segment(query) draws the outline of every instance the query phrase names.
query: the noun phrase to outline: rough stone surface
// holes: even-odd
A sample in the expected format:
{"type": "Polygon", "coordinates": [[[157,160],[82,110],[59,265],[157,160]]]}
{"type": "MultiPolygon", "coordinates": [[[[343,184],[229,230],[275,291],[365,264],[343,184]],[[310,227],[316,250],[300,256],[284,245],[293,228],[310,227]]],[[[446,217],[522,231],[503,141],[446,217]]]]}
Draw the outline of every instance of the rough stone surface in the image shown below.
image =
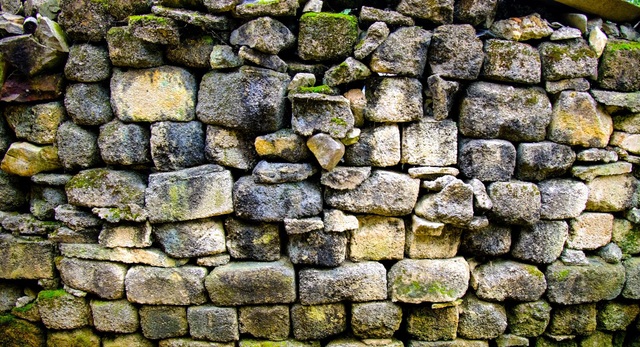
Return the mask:
{"type": "Polygon", "coordinates": [[[121,264],[106,262],[101,262],[69,258],[63,258],[57,265],[61,278],[64,283],[72,288],[95,294],[101,298],[106,299],[121,299],[124,295],[124,281],[127,270],[127,267],[121,264]]]}
{"type": "Polygon", "coordinates": [[[444,166],[456,164],[458,151],[457,127],[455,122],[448,120],[439,121],[428,117],[424,117],[421,119],[403,126],[402,131],[402,153],[401,162],[414,165],[444,166]]]}
{"type": "Polygon", "coordinates": [[[413,337],[417,339],[429,341],[450,340],[455,340],[459,317],[459,310],[457,306],[440,308],[418,307],[412,308],[409,312],[407,319],[407,332],[413,337]]]}
{"type": "Polygon", "coordinates": [[[341,233],[327,233],[323,231],[314,231],[309,233],[288,235],[288,241],[287,248],[290,259],[295,264],[306,264],[332,267],[340,265],[345,259],[347,251],[347,239],[345,235],[341,233]]]}
{"type": "Polygon", "coordinates": [[[399,329],[402,319],[402,309],[399,305],[386,301],[379,302],[359,303],[353,303],[351,310],[351,325],[355,336],[361,338],[375,338],[379,339],[386,338],[391,338],[395,332],[399,329]]]}
{"type": "Polygon", "coordinates": [[[622,219],[614,219],[612,235],[612,241],[616,243],[621,249],[623,253],[630,254],[636,254],[640,253],[640,240],[639,235],[640,230],[633,224],[630,221],[622,219]]]}
{"type": "Polygon", "coordinates": [[[465,297],[461,306],[461,310],[458,327],[458,336],[469,339],[490,339],[495,338],[503,334],[507,327],[507,317],[505,309],[501,304],[483,301],[470,294],[465,297]]]}
{"type": "Polygon", "coordinates": [[[579,145],[585,147],[603,147],[609,142],[609,138],[613,130],[612,118],[600,108],[589,94],[581,92],[562,92],[554,105],[552,120],[549,126],[548,133],[548,139],[560,143],[571,145],[579,145]]]}
{"type": "Polygon", "coordinates": [[[314,60],[316,61],[344,59],[352,53],[357,39],[357,21],[356,17],[349,15],[321,12],[317,13],[309,13],[303,14],[300,18],[300,27],[298,37],[298,55],[304,60],[314,60]]]}
{"type": "Polygon", "coordinates": [[[589,264],[585,266],[568,266],[559,261],[552,263],[547,269],[545,275],[548,287],[547,294],[547,298],[553,303],[558,303],[564,305],[571,305],[594,302],[602,300],[610,300],[616,297],[621,293],[625,280],[625,268],[620,264],[608,264],[599,258],[591,256],[588,260],[589,264]],[[603,278],[607,278],[607,281],[602,281],[603,278]]]}
{"type": "Polygon", "coordinates": [[[258,156],[254,147],[254,138],[249,135],[233,129],[227,129],[222,127],[211,125],[206,126],[206,133],[205,146],[204,150],[206,159],[213,163],[233,168],[244,170],[248,170],[254,167],[258,160],[258,156]]]}
{"type": "Polygon", "coordinates": [[[555,81],[563,79],[567,79],[585,77],[589,78],[597,75],[598,61],[595,53],[583,39],[570,41],[568,43],[562,43],[546,42],[541,44],[539,48],[542,65],[542,73],[544,80],[551,81],[555,81]]]}
{"type": "Polygon", "coordinates": [[[496,301],[504,301],[508,300],[521,301],[535,301],[541,298],[546,290],[546,281],[544,275],[536,266],[507,260],[505,261],[500,260],[481,265],[474,268],[471,273],[471,285],[476,290],[476,294],[481,300],[496,301]]]}
{"type": "MultiPolygon", "coordinates": [[[[369,56],[376,49],[388,38],[390,31],[387,25],[384,21],[377,21],[368,28],[364,37],[362,37],[356,45],[354,51],[354,57],[357,59],[362,60],[369,56]]],[[[381,11],[378,9],[363,6],[360,13],[360,20],[364,20],[365,16],[372,10],[371,12],[381,11]]]]}
{"type": "Polygon", "coordinates": [[[488,186],[488,193],[493,203],[492,215],[499,220],[507,224],[528,225],[536,223],[540,219],[541,197],[540,192],[538,188],[535,184],[521,181],[511,181],[507,182],[495,182],[488,186]]]}
{"type": "Polygon", "coordinates": [[[348,130],[352,128],[354,123],[354,118],[349,106],[349,101],[342,96],[334,96],[317,93],[306,93],[302,94],[295,94],[288,96],[292,104],[292,129],[297,133],[304,136],[309,136],[317,132],[325,133],[336,138],[341,138],[345,136],[348,130]]]}
{"type": "Polygon", "coordinates": [[[569,236],[567,240],[567,246],[574,249],[583,250],[592,250],[604,246],[610,242],[612,236],[613,222],[614,218],[613,215],[605,213],[590,213],[586,212],[569,221],[569,236]]]}
{"type": "Polygon", "coordinates": [[[632,172],[632,164],[625,162],[616,162],[607,164],[586,166],[574,166],[571,171],[573,176],[585,181],[591,181],[595,178],[601,176],[608,176],[626,174],[632,172]]]}
{"type": "Polygon", "coordinates": [[[639,288],[640,280],[640,258],[635,258],[626,259],[623,263],[626,274],[626,281],[625,286],[622,292],[622,297],[628,299],[636,299],[640,298],[640,292],[639,288]]]}
{"type": "Polygon", "coordinates": [[[214,45],[217,41],[212,37],[208,35],[204,36],[190,36],[182,38],[180,44],[167,47],[166,52],[167,60],[176,65],[202,69],[211,67],[210,58],[214,45]]]}
{"type": "Polygon", "coordinates": [[[361,166],[371,166],[384,167],[393,166],[399,163],[401,159],[401,146],[400,131],[398,125],[393,123],[389,124],[383,124],[375,125],[362,129],[359,140],[357,143],[347,147],[344,158],[346,165],[361,166]]]}
{"type": "Polygon", "coordinates": [[[427,51],[431,41],[432,33],[416,26],[402,27],[391,33],[388,37],[373,53],[371,57],[371,61],[369,65],[372,71],[379,73],[397,74],[403,76],[418,77],[423,74],[427,59],[427,51]]]}
{"type": "MultiPolygon", "coordinates": [[[[5,154],[0,167],[4,173],[12,175],[25,176],[31,176],[43,172],[53,171],[61,168],[62,166],[57,148],[51,145],[40,147],[27,142],[13,142],[5,154]]],[[[8,188],[5,193],[10,193],[12,189],[8,188]]]]}
{"type": "Polygon", "coordinates": [[[364,182],[371,174],[371,167],[354,167],[338,166],[332,170],[323,172],[320,180],[321,184],[337,190],[350,190],[354,189],[364,182]]]}
{"type": "Polygon", "coordinates": [[[452,259],[422,260],[415,260],[405,259],[396,263],[389,272],[389,290],[392,301],[409,303],[436,302],[446,302],[453,301],[462,297],[468,288],[469,276],[469,265],[463,258],[457,257],[452,259]]]}
{"type": "Polygon", "coordinates": [[[89,325],[91,313],[89,305],[85,299],[76,297],[62,289],[57,290],[51,290],[41,291],[38,295],[37,305],[43,324],[49,329],[63,330],[74,329],[89,325]]]}
{"type": "Polygon", "coordinates": [[[60,253],[64,256],[78,258],[82,259],[111,261],[115,262],[131,264],[144,264],[157,267],[174,267],[183,265],[187,262],[183,260],[177,260],[169,257],[164,253],[156,249],[139,249],[117,248],[108,248],[95,244],[78,244],[68,243],[59,245],[60,253]]]}
{"type": "Polygon", "coordinates": [[[68,59],[64,68],[65,77],[70,80],[74,81],[87,83],[103,81],[109,78],[111,70],[111,64],[109,60],[109,53],[106,47],[102,46],[85,43],[86,44],[75,44],[70,47],[68,59]]]}
{"type": "Polygon", "coordinates": [[[100,163],[100,156],[98,144],[98,134],[91,129],[82,127],[77,125],[71,121],[67,121],[60,126],[57,133],[56,140],[58,150],[57,154],[63,167],[68,171],[72,171],[90,168],[96,166],[100,163]]]}
{"type": "Polygon", "coordinates": [[[160,45],[144,41],[135,37],[128,26],[122,27],[114,27],[109,30],[106,35],[106,40],[108,45],[109,57],[113,65],[118,67],[147,68],[157,67],[164,63],[163,53],[160,45]]]}
{"type": "Polygon", "coordinates": [[[47,337],[47,346],[57,347],[78,345],[83,346],[96,347],[100,347],[100,336],[96,334],[89,328],[81,328],[79,329],[60,331],[52,331],[47,337]]]}
{"type": "Polygon", "coordinates": [[[618,40],[610,40],[605,47],[599,68],[598,83],[602,88],[626,92],[640,90],[640,75],[636,70],[629,68],[640,61],[640,44],[633,42],[618,40]]]}
{"type": "Polygon", "coordinates": [[[94,83],[77,83],[68,86],[66,90],[64,104],[67,112],[74,122],[79,125],[92,126],[101,125],[110,121],[113,117],[113,113],[111,108],[109,90],[100,84],[94,83]]]}
{"type": "Polygon", "coordinates": [[[488,79],[505,82],[512,82],[528,84],[538,84],[541,80],[541,65],[540,56],[537,50],[528,44],[503,40],[487,40],[484,46],[485,54],[486,52],[482,75],[488,79]]]}
{"type": "Polygon", "coordinates": [[[181,223],[169,223],[155,226],[153,232],[156,240],[162,247],[165,252],[171,256],[177,258],[187,258],[211,255],[221,253],[226,250],[225,243],[225,231],[222,222],[214,219],[195,220],[181,223]]]}
{"type": "Polygon", "coordinates": [[[402,259],[404,254],[405,238],[405,226],[403,220],[398,218],[375,216],[361,216],[358,218],[359,228],[351,232],[349,247],[349,257],[352,261],[375,260],[402,259]]]}
{"type": "Polygon", "coordinates": [[[288,306],[278,305],[272,305],[268,306],[244,306],[239,309],[239,329],[240,333],[245,333],[257,338],[263,338],[275,341],[280,341],[284,340],[289,336],[290,328],[290,314],[288,306]]]}
{"type": "Polygon", "coordinates": [[[494,224],[489,224],[488,226],[472,232],[467,232],[463,234],[461,244],[462,251],[468,254],[471,254],[483,256],[497,256],[509,253],[512,243],[512,232],[511,228],[494,224]]]}
{"type": "MultiPolygon", "coordinates": [[[[448,225],[437,223],[429,222],[432,226],[431,232],[426,231],[427,228],[424,226],[417,231],[412,229],[408,231],[406,236],[405,253],[407,257],[414,259],[445,259],[454,257],[457,253],[461,240],[462,229],[448,225]],[[433,225],[441,224],[438,228],[433,225]],[[439,232],[434,231],[439,229],[439,232]]],[[[419,217],[414,216],[414,220],[419,217]]]]}
{"type": "Polygon", "coordinates": [[[596,329],[596,308],[595,304],[581,304],[562,307],[553,310],[551,320],[548,329],[549,333],[555,335],[591,335],[596,329]]]}
{"type": "Polygon", "coordinates": [[[103,332],[121,333],[135,333],[139,328],[139,319],[138,312],[135,306],[126,300],[113,300],[109,301],[93,300],[90,303],[93,321],[96,330],[103,332]]]}
{"type": "Polygon", "coordinates": [[[510,142],[502,140],[470,140],[461,142],[458,157],[459,166],[463,175],[483,181],[505,181],[509,180],[515,171],[516,163],[516,149],[510,142]]]}
{"type": "Polygon", "coordinates": [[[233,45],[242,45],[270,54],[277,54],[282,50],[291,47],[295,41],[295,37],[284,24],[269,17],[260,17],[242,25],[231,34],[229,42],[233,45]]]}
{"type": "Polygon", "coordinates": [[[55,142],[57,130],[59,126],[66,118],[65,108],[61,102],[48,102],[50,103],[37,104],[32,106],[28,105],[16,105],[6,107],[3,113],[9,126],[14,132],[17,138],[26,140],[33,143],[42,145],[51,144],[55,142]]]}
{"type": "Polygon", "coordinates": [[[441,0],[424,2],[413,0],[401,0],[397,7],[397,11],[405,15],[412,17],[429,20],[435,24],[440,24],[451,23],[453,20],[454,2],[450,0],[441,0]]]}
{"type": "Polygon", "coordinates": [[[454,15],[457,20],[474,25],[474,26],[481,25],[485,27],[489,27],[493,21],[496,13],[498,1],[494,0],[463,0],[456,4],[454,15]]]}
{"type": "Polygon", "coordinates": [[[448,81],[444,79],[439,75],[432,75],[427,78],[427,83],[431,99],[434,118],[437,120],[442,120],[446,119],[453,108],[455,97],[460,88],[460,82],[448,81]]]}
{"type": "Polygon", "coordinates": [[[104,169],[91,169],[82,171],[76,175],[66,184],[65,188],[69,203],[80,206],[93,207],[107,207],[125,205],[130,203],[143,205],[144,201],[144,190],[147,184],[139,174],[131,171],[123,171],[104,169]]]}
{"type": "Polygon", "coordinates": [[[201,267],[187,266],[176,268],[161,268],[141,266],[134,266],[127,271],[125,283],[128,300],[135,303],[157,305],[187,305],[200,304],[206,302],[206,295],[203,283],[204,278],[206,274],[206,269],[201,267]]]}
{"type": "Polygon", "coordinates": [[[622,211],[632,206],[634,199],[634,194],[637,189],[639,184],[637,179],[633,176],[629,174],[624,175],[604,176],[596,178],[587,184],[589,191],[589,195],[586,206],[587,211],[609,212],[622,211]]]}
{"type": "Polygon", "coordinates": [[[576,154],[569,146],[558,144],[551,142],[541,142],[537,143],[522,143],[518,146],[517,155],[517,161],[516,178],[523,180],[541,181],[549,178],[561,176],[569,170],[575,161],[576,154]]]}
{"type": "Polygon", "coordinates": [[[143,335],[147,338],[153,340],[184,336],[188,333],[188,329],[187,312],[186,307],[180,306],[149,306],[146,305],[139,308],[141,330],[143,335]]]}
{"type": "Polygon", "coordinates": [[[525,41],[544,38],[549,36],[553,33],[553,29],[549,25],[546,20],[542,18],[539,14],[535,13],[524,17],[506,19],[497,21],[492,24],[490,30],[497,36],[508,40],[519,41],[525,41]]]}
{"type": "Polygon", "coordinates": [[[423,114],[422,89],[422,85],[417,79],[409,78],[381,78],[379,79],[369,79],[366,89],[366,94],[367,104],[364,114],[366,119],[373,122],[406,122],[421,119],[423,114]]]}
{"type": "Polygon", "coordinates": [[[438,193],[426,194],[420,198],[415,207],[415,214],[428,220],[441,222],[459,226],[464,226],[468,225],[473,217],[473,189],[462,181],[457,179],[453,179],[446,183],[438,193]]]}
{"type": "Polygon", "coordinates": [[[136,165],[142,165],[151,163],[150,134],[149,129],[141,125],[133,123],[123,123],[118,120],[114,120],[101,126],[98,138],[98,146],[102,159],[106,164],[127,166],[136,165]]]}
{"type": "Polygon", "coordinates": [[[444,25],[437,27],[434,31],[429,50],[429,56],[428,60],[431,72],[434,74],[438,74],[445,78],[461,79],[466,80],[474,80],[479,76],[484,58],[482,47],[482,41],[476,37],[475,30],[471,25],[465,24],[459,25],[444,25]]]}
{"type": "Polygon", "coordinates": [[[566,222],[562,221],[541,221],[533,225],[523,227],[518,235],[513,242],[511,253],[515,258],[522,260],[539,264],[546,264],[551,263],[557,259],[561,254],[566,240],[567,240],[569,228],[566,222]]]}
{"type": "Polygon", "coordinates": [[[275,261],[279,259],[280,255],[280,243],[279,228],[276,224],[252,222],[230,217],[225,222],[226,240],[226,246],[229,253],[233,258],[244,259],[249,259],[261,261],[275,261]]]}
{"type": "Polygon", "coordinates": [[[306,145],[305,138],[295,133],[290,129],[283,129],[274,133],[256,137],[254,143],[255,149],[259,156],[269,159],[278,159],[290,162],[296,162],[305,159],[309,156],[309,151],[306,145]]]}
{"type": "Polygon", "coordinates": [[[321,339],[338,334],[346,330],[347,320],[346,310],[344,304],[340,303],[330,304],[305,306],[297,304],[292,306],[291,311],[292,328],[293,336],[297,339],[302,340],[321,339]]]}
{"type": "Polygon", "coordinates": [[[9,234],[4,233],[0,235],[0,247],[3,251],[0,257],[0,278],[5,279],[49,279],[54,278],[54,244],[48,241],[32,241],[25,239],[15,237],[9,234]]]}
{"type": "Polygon", "coordinates": [[[588,187],[583,183],[579,181],[567,179],[552,179],[540,182],[538,185],[541,197],[541,218],[546,219],[561,219],[578,217],[586,207],[589,191],[588,187]]]}
{"type": "Polygon", "coordinates": [[[206,340],[220,342],[226,342],[239,340],[238,318],[237,309],[228,307],[204,306],[192,306],[187,309],[187,318],[189,325],[189,331],[192,338],[200,340],[206,340]]]}
{"type": "Polygon", "coordinates": [[[150,150],[152,159],[155,166],[159,171],[163,171],[178,170],[203,164],[205,160],[204,150],[205,144],[205,133],[202,125],[199,121],[181,122],[162,121],[153,123],[150,128],[150,150]]]}
{"type": "Polygon", "coordinates": [[[550,304],[544,300],[537,300],[539,301],[519,303],[507,309],[507,315],[509,326],[511,333],[521,336],[528,337],[533,337],[542,335],[550,321],[552,308],[550,304]]]}

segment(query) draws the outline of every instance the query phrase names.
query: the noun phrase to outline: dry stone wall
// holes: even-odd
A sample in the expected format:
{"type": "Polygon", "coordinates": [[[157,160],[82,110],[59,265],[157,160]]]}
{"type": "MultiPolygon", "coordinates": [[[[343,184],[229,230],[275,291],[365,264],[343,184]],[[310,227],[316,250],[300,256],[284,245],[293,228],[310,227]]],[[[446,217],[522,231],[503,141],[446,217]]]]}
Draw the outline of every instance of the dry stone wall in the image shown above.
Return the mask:
{"type": "Polygon", "coordinates": [[[640,187],[640,34],[629,24],[610,22],[546,2],[479,0],[401,1],[237,0],[28,0],[2,0],[0,20],[1,88],[0,151],[0,346],[320,347],[640,346],[640,187]]]}

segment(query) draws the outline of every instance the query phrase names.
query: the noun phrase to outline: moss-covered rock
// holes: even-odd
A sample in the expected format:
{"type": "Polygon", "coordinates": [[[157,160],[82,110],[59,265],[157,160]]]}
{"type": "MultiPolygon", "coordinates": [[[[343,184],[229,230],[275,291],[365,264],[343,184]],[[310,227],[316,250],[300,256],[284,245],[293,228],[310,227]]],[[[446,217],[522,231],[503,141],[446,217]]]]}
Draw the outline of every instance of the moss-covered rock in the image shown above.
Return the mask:
{"type": "Polygon", "coordinates": [[[93,207],[110,207],[129,204],[131,203],[140,205],[144,205],[144,194],[146,186],[146,182],[140,174],[130,171],[118,171],[101,168],[82,171],[76,175],[66,184],[65,189],[70,203],[80,206],[93,207]]]}
{"type": "Polygon", "coordinates": [[[391,269],[388,276],[390,295],[393,302],[398,301],[408,303],[437,302],[449,302],[461,298],[467,290],[469,281],[469,266],[463,258],[458,257],[449,259],[430,259],[416,260],[404,259],[395,264],[391,269]]]}
{"type": "Polygon", "coordinates": [[[45,344],[45,332],[37,325],[18,318],[10,314],[0,315],[0,330],[3,334],[0,334],[0,345],[7,347],[43,347],[45,344]]]}
{"type": "Polygon", "coordinates": [[[610,40],[605,47],[599,68],[598,81],[601,88],[626,92],[637,91],[640,87],[640,72],[635,68],[640,62],[640,43],[631,41],[621,40],[610,40]]]}
{"type": "Polygon", "coordinates": [[[622,290],[625,280],[625,268],[620,264],[608,264],[598,257],[588,257],[589,265],[584,266],[570,265],[564,265],[561,261],[556,261],[547,268],[545,275],[548,285],[547,296],[550,302],[568,305],[596,302],[603,300],[610,300],[618,296],[622,290]],[[602,281],[603,278],[607,278],[607,281],[602,281]]]}
{"type": "Polygon", "coordinates": [[[85,298],[76,297],[70,294],[63,289],[45,290],[38,293],[37,305],[44,324],[48,329],[75,329],[90,325],[91,314],[89,306],[85,298]]]}
{"type": "Polygon", "coordinates": [[[357,18],[351,15],[336,13],[314,12],[310,12],[303,15],[300,19],[300,32],[298,38],[298,54],[304,60],[313,60],[318,61],[343,59],[350,55],[357,40],[358,30],[357,18]]]}
{"type": "Polygon", "coordinates": [[[588,45],[585,40],[580,39],[566,43],[544,42],[538,47],[540,54],[542,66],[542,74],[544,79],[548,81],[554,81],[564,79],[584,77],[593,77],[597,75],[598,63],[596,54],[588,45]]]}
{"type": "Polygon", "coordinates": [[[114,27],[109,30],[106,35],[106,39],[109,50],[109,58],[114,66],[141,68],[149,68],[159,66],[164,63],[163,55],[159,45],[141,40],[132,35],[132,30],[127,26],[122,27],[114,27]]]}
{"type": "Polygon", "coordinates": [[[54,253],[53,244],[48,241],[29,241],[14,237],[9,234],[0,234],[0,247],[3,251],[0,255],[0,278],[7,279],[52,279],[54,276],[54,253]]]}

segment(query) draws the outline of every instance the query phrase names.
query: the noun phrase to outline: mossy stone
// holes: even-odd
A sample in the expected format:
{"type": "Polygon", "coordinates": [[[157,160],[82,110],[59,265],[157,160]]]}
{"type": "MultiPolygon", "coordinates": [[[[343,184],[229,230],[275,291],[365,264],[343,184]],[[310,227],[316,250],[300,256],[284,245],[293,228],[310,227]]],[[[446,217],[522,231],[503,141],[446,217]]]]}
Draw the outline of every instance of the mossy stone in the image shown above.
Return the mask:
{"type": "Polygon", "coordinates": [[[358,32],[358,24],[355,16],[345,14],[320,12],[321,13],[310,12],[301,16],[300,21],[300,26],[298,50],[299,56],[304,60],[312,60],[319,61],[344,59],[353,52],[353,48],[357,40],[358,32]]]}
{"type": "Polygon", "coordinates": [[[0,318],[0,345],[6,347],[42,347],[45,343],[45,332],[37,325],[18,318],[10,314],[2,314],[0,318]]]}

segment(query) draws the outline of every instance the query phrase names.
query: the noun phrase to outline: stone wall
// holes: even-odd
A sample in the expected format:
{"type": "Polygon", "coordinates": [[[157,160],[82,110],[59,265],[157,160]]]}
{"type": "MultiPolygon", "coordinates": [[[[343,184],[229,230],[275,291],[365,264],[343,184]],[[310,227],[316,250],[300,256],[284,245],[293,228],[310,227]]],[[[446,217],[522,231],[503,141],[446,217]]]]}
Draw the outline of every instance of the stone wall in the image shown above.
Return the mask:
{"type": "Polygon", "coordinates": [[[640,346],[640,191],[638,185],[640,154],[640,37],[631,25],[612,23],[545,2],[478,0],[401,1],[193,0],[35,1],[3,0],[0,33],[2,91],[0,205],[0,346],[320,347],[569,346],[640,346]]]}

